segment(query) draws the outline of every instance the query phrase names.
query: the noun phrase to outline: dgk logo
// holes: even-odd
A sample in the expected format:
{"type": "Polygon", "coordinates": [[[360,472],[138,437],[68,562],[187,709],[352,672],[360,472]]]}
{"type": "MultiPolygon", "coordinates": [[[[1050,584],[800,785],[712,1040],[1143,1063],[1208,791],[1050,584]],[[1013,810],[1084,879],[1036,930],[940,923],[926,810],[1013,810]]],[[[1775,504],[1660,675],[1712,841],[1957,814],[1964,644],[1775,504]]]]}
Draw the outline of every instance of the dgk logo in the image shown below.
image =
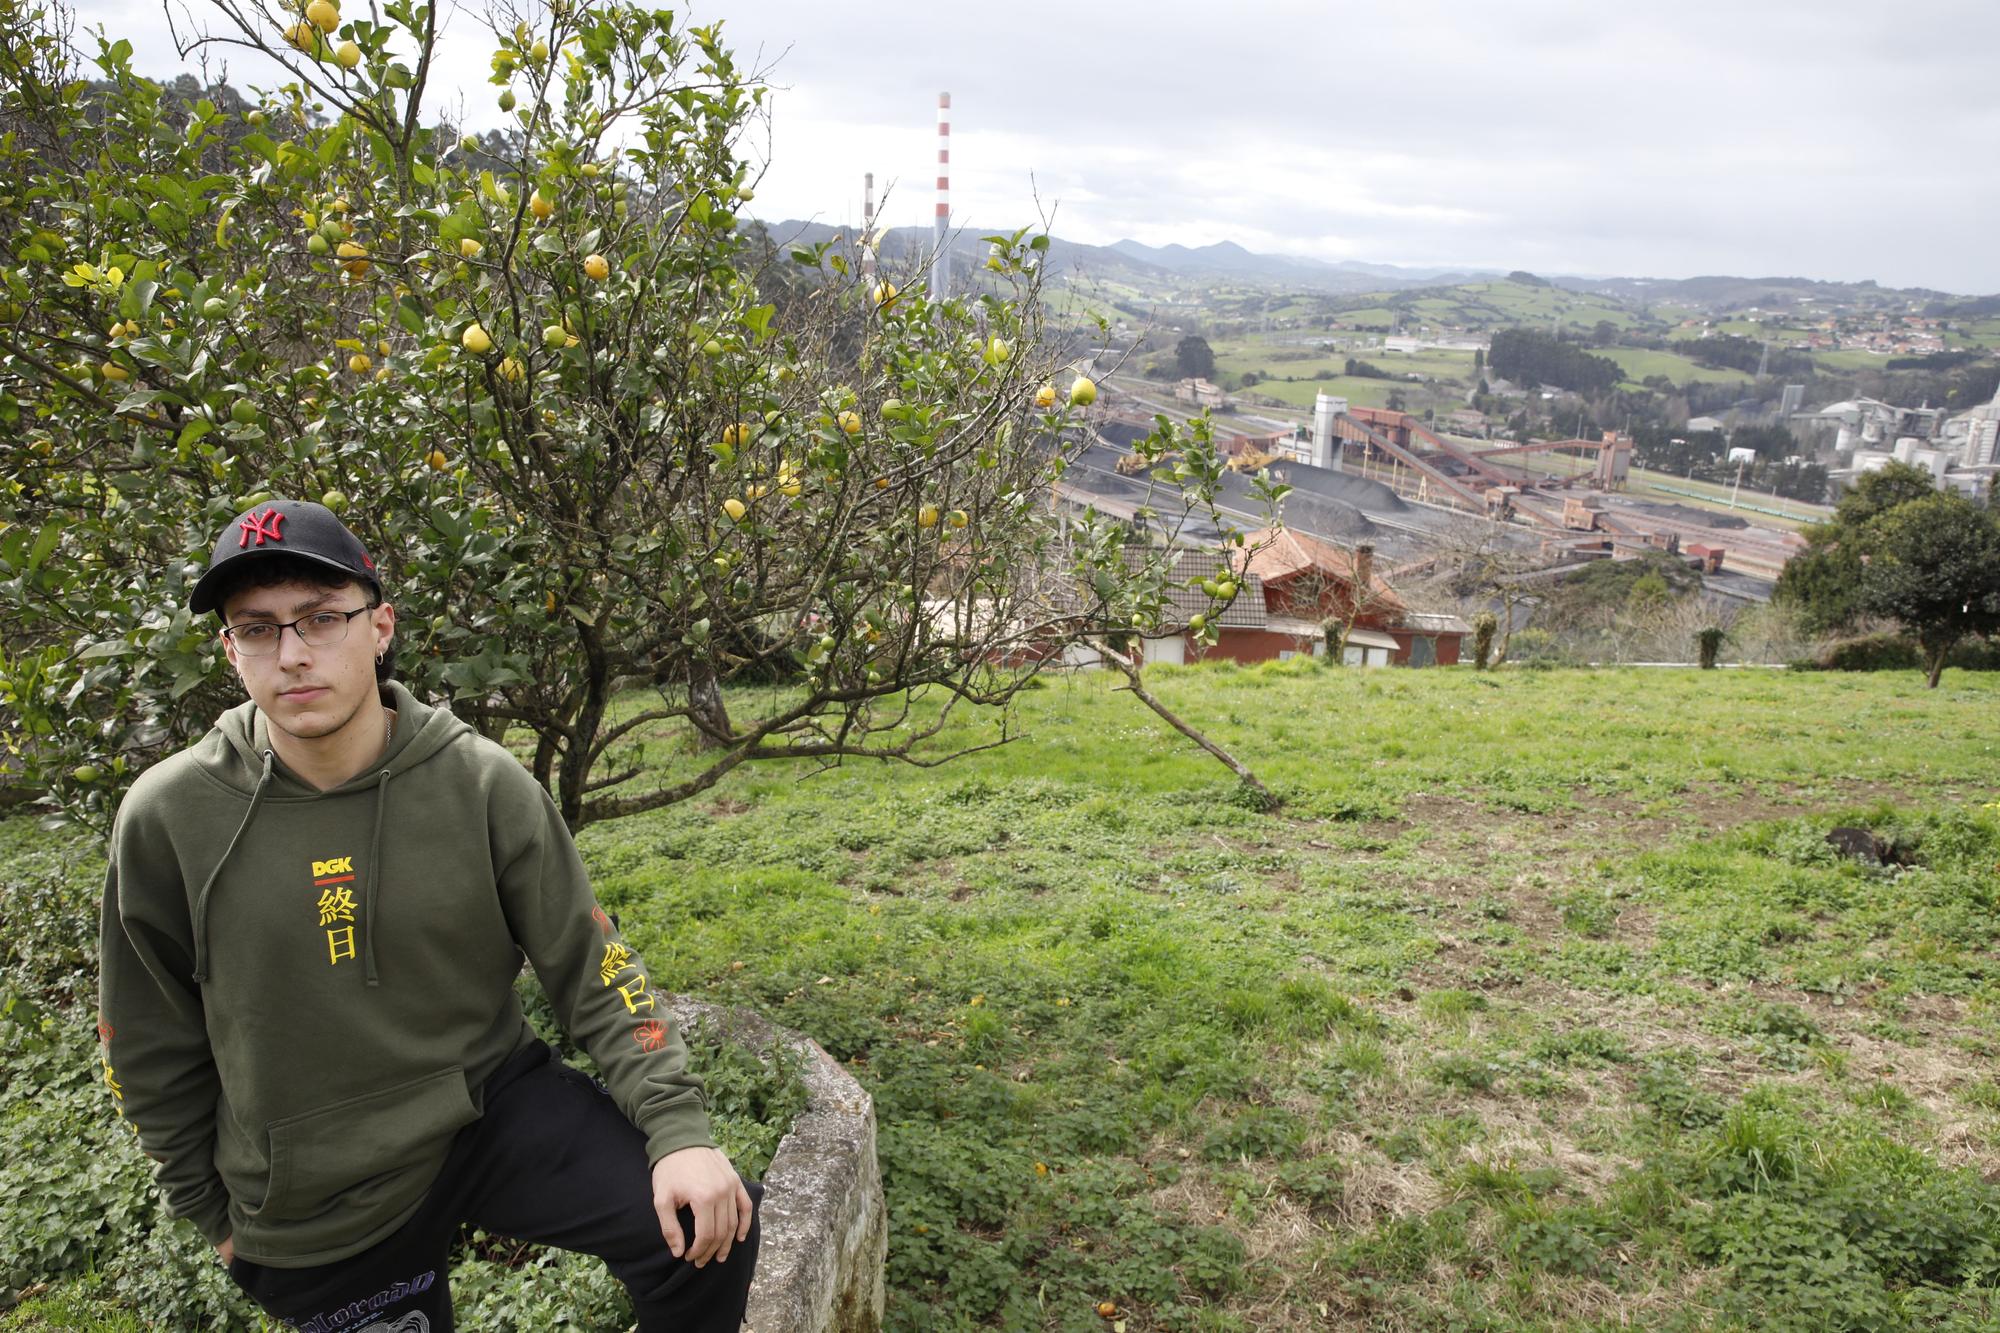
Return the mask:
{"type": "Polygon", "coordinates": [[[352,855],[325,860],[312,861],[312,876],[317,879],[328,876],[352,873],[352,855]]]}

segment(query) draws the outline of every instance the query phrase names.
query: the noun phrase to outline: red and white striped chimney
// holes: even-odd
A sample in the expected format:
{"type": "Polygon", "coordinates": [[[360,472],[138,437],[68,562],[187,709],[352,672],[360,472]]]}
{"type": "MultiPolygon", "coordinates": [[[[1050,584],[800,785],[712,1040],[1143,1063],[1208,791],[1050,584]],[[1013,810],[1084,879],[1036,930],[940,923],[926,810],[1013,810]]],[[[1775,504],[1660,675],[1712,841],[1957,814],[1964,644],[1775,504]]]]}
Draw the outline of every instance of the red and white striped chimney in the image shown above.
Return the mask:
{"type": "Polygon", "coordinates": [[[873,184],[873,173],[864,174],[864,206],[861,265],[864,282],[872,286],[876,269],[876,247],[873,184]]]}
{"type": "Polygon", "coordinates": [[[930,287],[930,299],[941,300],[947,295],[946,286],[949,269],[946,256],[946,236],[949,213],[949,161],[950,93],[941,92],[938,103],[938,156],[937,197],[934,227],[934,251],[930,287]]]}

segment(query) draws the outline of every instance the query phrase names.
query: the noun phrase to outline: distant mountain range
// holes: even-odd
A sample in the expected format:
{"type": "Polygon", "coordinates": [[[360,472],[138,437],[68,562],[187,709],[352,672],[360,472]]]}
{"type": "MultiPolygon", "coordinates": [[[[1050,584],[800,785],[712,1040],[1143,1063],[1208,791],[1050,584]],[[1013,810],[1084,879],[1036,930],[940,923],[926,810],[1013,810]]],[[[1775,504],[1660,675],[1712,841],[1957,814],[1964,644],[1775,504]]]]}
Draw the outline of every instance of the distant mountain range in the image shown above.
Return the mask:
{"type": "MultiPolygon", "coordinates": [[[[1482,273],[1344,261],[1335,263],[1309,258],[1257,254],[1229,241],[1191,249],[1178,244],[1154,248],[1128,238],[1105,247],[1052,238],[1048,258],[1056,271],[1073,271],[1099,281],[1134,281],[1146,286],[1228,280],[1283,289],[1304,289],[1337,296],[1454,283],[1501,276],[1498,272],[1482,273]]],[[[788,220],[765,224],[772,239],[785,244],[816,244],[853,231],[823,223],[788,220]]],[[[897,227],[883,232],[880,255],[885,263],[897,263],[930,247],[931,232],[919,227],[897,227]]],[[[956,236],[952,252],[973,263],[984,261],[987,245],[979,228],[966,228],[956,236]]]]}
{"type": "Polygon", "coordinates": [[[1445,285],[1503,275],[1499,272],[1412,268],[1352,261],[1331,262],[1305,257],[1261,255],[1227,241],[1196,248],[1174,244],[1155,248],[1127,238],[1107,247],[1130,258],[1179,274],[1232,277],[1337,291],[1376,291],[1388,286],[1445,285]]]}
{"type": "MultiPolygon", "coordinates": [[[[1047,256],[1053,272],[1074,272],[1086,280],[1129,283],[1156,290],[1220,281],[1341,296],[1493,281],[1508,276],[1500,270],[1409,267],[1349,260],[1333,262],[1306,257],[1259,254],[1227,240],[1202,247],[1149,246],[1128,238],[1103,247],[1052,238],[1047,256]]],[[[1597,294],[1635,305],[1681,304],[1706,311],[1789,305],[1808,300],[1843,305],[1909,301],[1940,302],[1961,299],[1930,289],[1888,289],[1871,282],[1845,283],[1790,277],[1704,276],[1676,279],[1543,275],[1550,284],[1572,291],[1597,294]]],[[[897,265],[930,248],[930,230],[899,226],[883,233],[880,255],[885,264],[897,265]]],[[[764,225],[779,244],[818,244],[844,232],[829,224],[789,220],[764,225]]],[[[981,230],[967,227],[955,234],[952,253],[963,263],[983,263],[987,248],[981,230]]]]}

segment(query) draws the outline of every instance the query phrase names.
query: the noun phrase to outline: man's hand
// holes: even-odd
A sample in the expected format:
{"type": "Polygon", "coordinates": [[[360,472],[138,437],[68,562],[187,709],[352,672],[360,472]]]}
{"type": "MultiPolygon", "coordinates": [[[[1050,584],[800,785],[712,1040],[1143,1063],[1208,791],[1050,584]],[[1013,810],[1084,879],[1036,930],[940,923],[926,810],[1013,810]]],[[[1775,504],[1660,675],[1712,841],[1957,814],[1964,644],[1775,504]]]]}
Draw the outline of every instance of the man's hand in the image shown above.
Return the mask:
{"type": "Polygon", "coordinates": [[[216,1245],[222,1264],[226,1267],[232,1263],[234,1256],[232,1235],[216,1245]]]}
{"type": "Polygon", "coordinates": [[[753,1220],[752,1201],[726,1156],[714,1148],[694,1147],[676,1151],[659,1160],[652,1168],[653,1199],[664,1237],[672,1253],[700,1268],[711,1258],[724,1263],[733,1244],[747,1238],[753,1220]],[[694,1235],[689,1246],[676,1214],[683,1205],[691,1210],[694,1220],[694,1235]]]}

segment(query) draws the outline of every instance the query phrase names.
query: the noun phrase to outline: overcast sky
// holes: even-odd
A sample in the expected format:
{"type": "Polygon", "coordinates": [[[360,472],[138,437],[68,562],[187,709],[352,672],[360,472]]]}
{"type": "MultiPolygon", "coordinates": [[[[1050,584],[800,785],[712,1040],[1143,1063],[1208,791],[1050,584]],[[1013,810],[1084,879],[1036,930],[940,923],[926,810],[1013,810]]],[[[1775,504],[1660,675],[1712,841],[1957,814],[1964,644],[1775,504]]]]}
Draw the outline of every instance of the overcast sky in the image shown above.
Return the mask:
{"type": "MultiPolygon", "coordinates": [[[[703,0],[696,21],[721,19],[740,57],[767,69],[777,90],[768,135],[747,146],[769,162],[754,213],[857,223],[864,171],[895,187],[885,221],[929,225],[937,92],[951,91],[953,219],[983,231],[1032,222],[1037,193],[1067,240],[1202,244],[1229,239],[1257,251],[1395,263],[1656,277],[1786,274],[1984,293],[1999,291],[2000,81],[2000,4],[1987,0],[1414,0],[1392,5],[1243,0],[1228,3],[981,4],[767,0],[729,6],[703,0]]],[[[451,18],[440,68],[473,127],[500,123],[485,69],[491,46],[471,7],[451,18]]],[[[179,69],[158,0],[78,0],[78,19],[133,38],[142,70],[164,76],[179,69]]],[[[240,59],[232,81],[261,81],[240,59]]]]}

